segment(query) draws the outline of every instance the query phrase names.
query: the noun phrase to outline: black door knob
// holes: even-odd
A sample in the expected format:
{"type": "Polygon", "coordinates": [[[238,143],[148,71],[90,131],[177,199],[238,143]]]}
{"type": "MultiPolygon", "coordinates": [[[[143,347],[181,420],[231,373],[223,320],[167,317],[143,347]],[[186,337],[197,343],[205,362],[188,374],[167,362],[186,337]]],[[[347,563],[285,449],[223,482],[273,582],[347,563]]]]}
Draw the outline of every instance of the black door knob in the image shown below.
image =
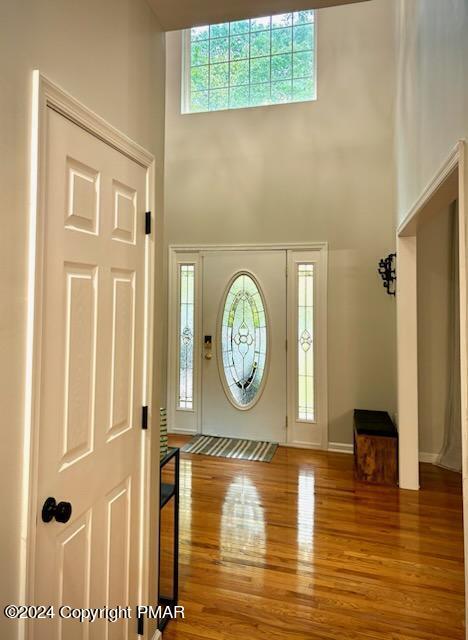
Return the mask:
{"type": "Polygon", "coordinates": [[[44,503],[42,510],[42,520],[46,523],[50,522],[54,517],[57,522],[64,523],[68,522],[72,513],[72,507],[71,503],[62,501],[62,502],[57,503],[54,497],[48,497],[44,503]]]}

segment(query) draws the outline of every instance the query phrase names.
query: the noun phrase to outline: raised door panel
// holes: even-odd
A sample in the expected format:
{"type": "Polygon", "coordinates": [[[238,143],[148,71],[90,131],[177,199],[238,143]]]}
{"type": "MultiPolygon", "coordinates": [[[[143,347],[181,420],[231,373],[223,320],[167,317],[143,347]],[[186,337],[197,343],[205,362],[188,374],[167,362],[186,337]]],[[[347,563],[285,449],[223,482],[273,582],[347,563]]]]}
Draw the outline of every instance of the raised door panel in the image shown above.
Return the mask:
{"type": "Polygon", "coordinates": [[[113,221],[114,219],[112,237],[115,240],[129,244],[135,245],[136,239],[137,201],[137,195],[136,191],[114,179],[112,183],[114,212],[113,221]]]}
{"type": "MultiPolygon", "coordinates": [[[[68,617],[71,608],[89,608],[89,603],[91,572],[91,536],[92,518],[91,511],[89,511],[59,534],[57,538],[58,580],[58,594],[57,603],[68,606],[64,613],[68,617]]],[[[71,617],[62,618],[58,616],[59,621],[58,630],[58,640],[88,640],[89,632],[89,623],[77,621],[71,617]]]]}
{"type": "Polygon", "coordinates": [[[67,157],[66,161],[67,183],[67,206],[65,218],[65,224],[66,228],[87,233],[96,234],[99,232],[99,211],[100,189],[100,176],[98,171],[73,158],[67,157]]]}
{"type": "Polygon", "coordinates": [[[66,263],[64,271],[65,281],[65,330],[64,417],[62,444],[62,467],[72,464],[93,450],[94,426],[96,358],[97,292],[97,268],[93,266],[78,265],[66,263]]]}
{"type": "Polygon", "coordinates": [[[135,323],[135,274],[131,272],[112,270],[112,336],[111,377],[111,409],[110,413],[109,438],[114,438],[133,427],[133,395],[135,343],[134,327],[135,323]]]}
{"type": "MultiPolygon", "coordinates": [[[[131,479],[129,478],[109,494],[107,501],[106,574],[106,605],[110,608],[117,607],[129,602],[130,587],[129,582],[130,575],[131,517],[131,479]]],[[[106,640],[121,640],[127,637],[128,631],[128,620],[122,619],[106,627],[106,640]]]]}

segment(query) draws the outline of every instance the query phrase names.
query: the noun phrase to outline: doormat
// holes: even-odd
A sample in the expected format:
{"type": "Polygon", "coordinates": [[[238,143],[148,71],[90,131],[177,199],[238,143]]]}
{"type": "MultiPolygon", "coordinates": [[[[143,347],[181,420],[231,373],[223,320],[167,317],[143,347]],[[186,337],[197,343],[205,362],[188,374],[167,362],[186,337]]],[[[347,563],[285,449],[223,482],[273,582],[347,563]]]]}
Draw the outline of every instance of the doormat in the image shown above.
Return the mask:
{"type": "Polygon", "coordinates": [[[265,441],[257,441],[197,435],[184,445],[181,450],[186,453],[197,454],[251,461],[271,462],[279,444],[265,441]]]}

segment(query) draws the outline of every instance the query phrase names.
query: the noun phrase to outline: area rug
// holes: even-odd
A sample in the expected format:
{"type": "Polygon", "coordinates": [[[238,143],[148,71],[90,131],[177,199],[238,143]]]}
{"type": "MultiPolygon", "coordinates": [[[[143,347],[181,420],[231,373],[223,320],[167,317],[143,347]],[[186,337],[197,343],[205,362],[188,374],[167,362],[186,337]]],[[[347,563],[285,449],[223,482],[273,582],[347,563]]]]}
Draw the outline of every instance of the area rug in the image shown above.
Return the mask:
{"type": "Polygon", "coordinates": [[[182,447],[182,451],[188,453],[222,457],[235,459],[252,461],[271,462],[278,446],[277,443],[262,441],[258,441],[197,435],[182,447]]]}

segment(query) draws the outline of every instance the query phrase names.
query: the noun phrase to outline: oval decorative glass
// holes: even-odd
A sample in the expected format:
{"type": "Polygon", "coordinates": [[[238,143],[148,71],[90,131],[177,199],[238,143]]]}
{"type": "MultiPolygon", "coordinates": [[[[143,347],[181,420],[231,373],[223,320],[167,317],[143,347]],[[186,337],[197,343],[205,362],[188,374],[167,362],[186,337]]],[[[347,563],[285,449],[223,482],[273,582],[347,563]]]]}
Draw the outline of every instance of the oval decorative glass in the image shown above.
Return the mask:
{"type": "Polygon", "coordinates": [[[226,393],[233,405],[240,409],[247,409],[252,407],[258,400],[263,387],[268,353],[268,332],[266,310],[263,296],[258,283],[252,275],[244,272],[236,275],[229,285],[223,303],[221,317],[220,346],[221,362],[220,371],[226,393]]]}

